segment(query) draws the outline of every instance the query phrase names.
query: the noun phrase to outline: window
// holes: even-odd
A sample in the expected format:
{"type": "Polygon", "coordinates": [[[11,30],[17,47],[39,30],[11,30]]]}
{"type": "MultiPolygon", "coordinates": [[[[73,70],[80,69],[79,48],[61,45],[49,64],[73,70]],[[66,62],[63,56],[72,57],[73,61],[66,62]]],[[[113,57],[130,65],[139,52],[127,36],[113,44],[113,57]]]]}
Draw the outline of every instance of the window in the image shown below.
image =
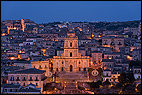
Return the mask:
{"type": "Polygon", "coordinates": [[[46,68],[47,68],[46,64],[45,67],[46,68]]]}
{"type": "Polygon", "coordinates": [[[25,86],[25,83],[23,83],[23,86],[25,86]]]}
{"type": "Polygon", "coordinates": [[[86,68],[84,68],[84,71],[86,71],[86,68]]]}
{"type": "Polygon", "coordinates": [[[62,72],[64,70],[62,66],[62,72]]]}
{"type": "Polygon", "coordinates": [[[17,77],[17,81],[20,81],[19,77],[17,77]]]}
{"type": "Polygon", "coordinates": [[[70,53],[70,57],[72,57],[72,53],[70,53]]]}
{"type": "Polygon", "coordinates": [[[80,62],[79,63],[80,65],[80,62]]]}
{"type": "Polygon", "coordinates": [[[38,77],[37,76],[35,81],[38,81],[38,77]]]}
{"type": "Polygon", "coordinates": [[[58,68],[56,68],[56,71],[58,71],[58,68]]]}
{"type": "Polygon", "coordinates": [[[64,63],[62,60],[62,65],[64,63]]]}
{"type": "Polygon", "coordinates": [[[12,89],[10,89],[10,92],[12,92],[12,89]]]}
{"type": "Polygon", "coordinates": [[[10,81],[14,81],[14,77],[12,77],[11,76],[10,81]]]}
{"type": "Polygon", "coordinates": [[[40,64],[39,69],[42,69],[41,65],[40,64]]]}
{"type": "Polygon", "coordinates": [[[38,83],[36,83],[36,86],[38,86],[38,83]]]}
{"type": "Polygon", "coordinates": [[[79,71],[81,71],[81,68],[79,66],[79,71]]]}
{"type": "Polygon", "coordinates": [[[23,81],[26,81],[25,77],[24,76],[23,81]]]}
{"type": "Polygon", "coordinates": [[[72,41],[70,44],[70,47],[72,47],[72,41]]]}
{"type": "Polygon", "coordinates": [[[7,89],[4,89],[5,92],[7,92],[7,89]]]}
{"type": "Polygon", "coordinates": [[[32,77],[30,77],[30,81],[32,81],[32,77]]]}

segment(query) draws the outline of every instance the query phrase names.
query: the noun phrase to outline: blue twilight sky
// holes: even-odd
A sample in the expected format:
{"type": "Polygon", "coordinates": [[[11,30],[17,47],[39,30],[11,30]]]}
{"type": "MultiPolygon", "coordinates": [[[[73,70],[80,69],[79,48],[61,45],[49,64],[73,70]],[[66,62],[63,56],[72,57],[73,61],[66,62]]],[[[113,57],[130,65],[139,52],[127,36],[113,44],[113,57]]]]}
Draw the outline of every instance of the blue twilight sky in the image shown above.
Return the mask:
{"type": "Polygon", "coordinates": [[[46,23],[56,21],[125,21],[140,20],[141,18],[141,1],[1,1],[1,20],[15,20],[19,19],[19,20],[23,18],[24,19],[31,19],[31,20],[36,22],[37,23],[46,23]]]}

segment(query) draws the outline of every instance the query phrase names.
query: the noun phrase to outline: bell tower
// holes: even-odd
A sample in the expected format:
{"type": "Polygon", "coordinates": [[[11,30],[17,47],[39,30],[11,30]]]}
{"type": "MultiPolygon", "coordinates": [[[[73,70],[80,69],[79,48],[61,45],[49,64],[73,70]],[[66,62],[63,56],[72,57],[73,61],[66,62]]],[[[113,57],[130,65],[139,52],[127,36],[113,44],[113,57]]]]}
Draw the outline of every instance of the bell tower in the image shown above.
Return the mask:
{"type": "Polygon", "coordinates": [[[64,47],[64,56],[67,57],[71,57],[72,58],[77,57],[78,53],[78,38],[79,37],[75,36],[75,32],[71,31],[69,33],[68,31],[66,38],[65,36],[64,47]]]}

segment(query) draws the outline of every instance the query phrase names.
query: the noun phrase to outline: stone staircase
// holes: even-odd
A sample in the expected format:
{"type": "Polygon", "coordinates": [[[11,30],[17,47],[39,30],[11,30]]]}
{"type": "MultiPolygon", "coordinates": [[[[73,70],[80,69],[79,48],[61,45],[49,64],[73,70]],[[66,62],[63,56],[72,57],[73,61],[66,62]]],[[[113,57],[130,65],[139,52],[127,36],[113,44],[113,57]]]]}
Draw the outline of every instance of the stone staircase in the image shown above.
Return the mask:
{"type": "Polygon", "coordinates": [[[83,91],[79,90],[76,82],[65,82],[64,85],[64,90],[61,92],[64,94],[81,94],[82,92],[83,91]]]}
{"type": "Polygon", "coordinates": [[[87,74],[84,74],[80,72],[81,73],[75,72],[62,72],[57,75],[60,76],[56,79],[59,81],[65,81],[63,82],[67,81],[65,82],[77,81],[84,80],[88,80],[88,78],[87,74]]]}

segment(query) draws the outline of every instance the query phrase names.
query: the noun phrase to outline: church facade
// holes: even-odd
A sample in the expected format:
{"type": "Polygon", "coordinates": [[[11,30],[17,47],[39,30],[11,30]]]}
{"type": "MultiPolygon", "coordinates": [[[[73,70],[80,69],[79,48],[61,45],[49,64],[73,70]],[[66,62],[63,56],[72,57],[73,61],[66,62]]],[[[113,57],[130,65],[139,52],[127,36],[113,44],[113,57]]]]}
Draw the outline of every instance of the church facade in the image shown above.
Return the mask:
{"type": "Polygon", "coordinates": [[[64,45],[64,53],[60,55],[62,56],[53,56],[53,71],[56,72],[77,72],[88,71],[89,65],[89,56],[81,56],[81,53],[79,53],[78,44],[78,37],[74,35],[76,34],[73,32],[68,32],[66,38],[65,36],[64,45]]]}

